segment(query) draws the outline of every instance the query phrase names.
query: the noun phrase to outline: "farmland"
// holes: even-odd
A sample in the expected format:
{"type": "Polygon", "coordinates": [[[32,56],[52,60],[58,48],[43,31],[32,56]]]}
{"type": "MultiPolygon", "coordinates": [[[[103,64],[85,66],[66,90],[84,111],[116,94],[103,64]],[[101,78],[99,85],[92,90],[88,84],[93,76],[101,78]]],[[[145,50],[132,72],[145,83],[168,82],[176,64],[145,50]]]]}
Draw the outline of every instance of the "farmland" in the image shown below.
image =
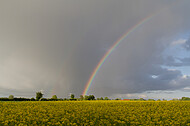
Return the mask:
{"type": "Polygon", "coordinates": [[[26,101],[22,102],[0,102],[0,125],[87,125],[146,125],[190,125],[190,102],[178,101],[33,101],[29,102],[26,101]]]}

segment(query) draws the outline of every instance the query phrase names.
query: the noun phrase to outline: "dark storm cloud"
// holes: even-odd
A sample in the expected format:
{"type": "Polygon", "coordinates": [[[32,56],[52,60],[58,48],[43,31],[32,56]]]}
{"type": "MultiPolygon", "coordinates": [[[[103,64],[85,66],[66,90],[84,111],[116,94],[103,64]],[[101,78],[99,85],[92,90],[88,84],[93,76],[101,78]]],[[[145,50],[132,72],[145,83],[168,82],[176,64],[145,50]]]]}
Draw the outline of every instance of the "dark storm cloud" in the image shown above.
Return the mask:
{"type": "Polygon", "coordinates": [[[163,91],[157,90],[159,91],[147,91],[147,93],[153,93],[158,94],[162,93],[171,94],[175,93],[175,91],[163,91]]]}
{"type": "Polygon", "coordinates": [[[155,12],[161,12],[152,19],[144,24],[136,30],[118,46],[107,60],[97,75],[93,83],[89,93],[93,93],[97,96],[101,94],[103,96],[118,93],[135,93],[150,90],[162,90],[176,88],[180,88],[188,84],[177,85],[171,84],[175,81],[180,81],[181,74],[180,71],[170,71],[161,67],[165,62],[161,54],[171,42],[172,38],[179,33],[188,31],[190,19],[188,15],[189,10],[188,1],[184,1],[173,4],[173,1],[153,1],[149,0],[139,1],[122,1],[118,2],[113,0],[95,1],[82,0],[78,1],[64,1],[60,0],[54,1],[48,0],[40,1],[36,0],[32,1],[18,0],[20,1],[1,1],[0,4],[0,58],[0,80],[1,94],[10,94],[5,92],[7,91],[14,95],[22,96],[26,91],[28,96],[35,95],[35,91],[43,90],[47,97],[56,94],[61,97],[66,97],[70,93],[81,94],[87,81],[95,67],[104,54],[121,35],[145,17],[155,12]],[[152,78],[152,75],[156,75],[158,78],[152,78]]]}
{"type": "MultiPolygon", "coordinates": [[[[180,3],[173,8],[169,8],[167,12],[161,14],[155,18],[144,25],[142,29],[139,28],[135,33],[126,39],[118,49],[114,53],[106,63],[100,72],[92,86],[91,92],[95,93],[97,89],[98,90],[102,90],[103,93],[99,95],[107,94],[108,95],[122,93],[120,94],[131,93],[139,93],[150,90],[175,90],[180,89],[184,87],[189,86],[190,79],[183,79],[182,74],[179,70],[168,70],[160,66],[167,64],[162,54],[163,51],[173,42],[172,38],[178,34],[188,32],[189,26],[189,17],[183,15],[189,15],[186,13],[187,9],[181,8],[182,3],[180,3]],[[109,92],[110,88],[101,86],[102,84],[107,85],[111,85],[112,89],[111,93],[109,92]],[[157,76],[157,78],[152,78],[153,75],[157,76]],[[177,14],[175,13],[177,10],[177,14]]],[[[181,63],[176,63],[172,56],[168,60],[170,64],[177,65],[181,66],[181,63]]],[[[183,62],[187,65],[188,62],[181,58],[181,62],[183,62]]]]}

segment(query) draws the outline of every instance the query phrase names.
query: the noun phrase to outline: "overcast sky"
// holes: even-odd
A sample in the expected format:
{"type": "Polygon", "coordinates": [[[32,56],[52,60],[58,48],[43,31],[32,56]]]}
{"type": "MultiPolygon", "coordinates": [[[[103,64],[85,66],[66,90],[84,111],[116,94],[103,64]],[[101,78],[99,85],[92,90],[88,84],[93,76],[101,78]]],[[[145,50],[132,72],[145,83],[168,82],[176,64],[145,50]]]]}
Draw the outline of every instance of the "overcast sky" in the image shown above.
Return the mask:
{"type": "Polygon", "coordinates": [[[46,97],[50,97],[55,94],[59,97],[68,97],[69,93],[74,93],[77,97],[81,95],[90,76],[96,66],[104,55],[109,49],[123,34],[140,21],[150,15],[154,15],[151,19],[147,21],[130,33],[110,55],[103,65],[92,83],[88,94],[93,94],[97,97],[106,96],[113,98],[119,97],[120,98],[167,98],[165,99],[179,98],[183,96],[190,96],[190,18],[189,14],[190,10],[190,0],[184,0],[179,1],[171,0],[160,0],[158,1],[146,0],[87,0],[20,0],[14,1],[0,0],[0,97],[8,96],[11,94],[18,97],[34,97],[36,92],[42,90],[46,97]]]}

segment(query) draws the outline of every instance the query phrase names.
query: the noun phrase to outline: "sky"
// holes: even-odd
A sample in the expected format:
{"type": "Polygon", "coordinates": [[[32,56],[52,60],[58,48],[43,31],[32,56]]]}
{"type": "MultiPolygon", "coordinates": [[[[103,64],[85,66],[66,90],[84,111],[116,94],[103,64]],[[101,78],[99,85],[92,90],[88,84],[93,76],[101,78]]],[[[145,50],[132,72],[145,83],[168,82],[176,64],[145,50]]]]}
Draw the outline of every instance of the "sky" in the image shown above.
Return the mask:
{"type": "Polygon", "coordinates": [[[152,17],[134,30],[118,45],[106,60],[95,77],[88,91],[88,95],[92,94],[97,97],[124,98],[142,98],[167,99],[180,98],[184,96],[190,97],[190,23],[189,9],[190,0],[161,0],[157,1],[147,0],[125,0],[121,0],[117,1],[113,0],[82,0],[78,1],[72,0],[27,0],[21,0],[13,1],[1,0],[0,5],[0,97],[7,97],[11,95],[18,97],[35,97],[36,91],[42,91],[45,97],[49,97],[56,95],[61,98],[68,97],[70,93],[74,93],[78,97],[82,94],[89,79],[95,68],[104,55],[123,34],[142,20],[151,15],[152,17]]]}

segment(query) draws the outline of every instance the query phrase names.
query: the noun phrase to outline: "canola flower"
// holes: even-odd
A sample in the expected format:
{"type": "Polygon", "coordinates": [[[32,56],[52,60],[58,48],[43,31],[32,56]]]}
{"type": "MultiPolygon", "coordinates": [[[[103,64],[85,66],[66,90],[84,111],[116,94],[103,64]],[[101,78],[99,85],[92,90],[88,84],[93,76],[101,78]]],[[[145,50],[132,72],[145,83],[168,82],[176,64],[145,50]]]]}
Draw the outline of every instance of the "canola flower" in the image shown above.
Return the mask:
{"type": "Polygon", "coordinates": [[[118,126],[123,125],[123,126],[128,125],[128,126],[132,125],[144,125],[148,126],[161,125],[163,126],[168,125],[175,125],[190,126],[190,102],[174,101],[159,101],[154,102],[148,101],[141,102],[143,101],[48,101],[44,102],[40,101],[28,102],[0,102],[0,125],[10,125],[8,126],[17,125],[21,126],[24,125],[37,125],[44,126],[49,125],[68,126],[66,125],[75,126],[82,126],[105,125],[114,125],[118,126]]]}

